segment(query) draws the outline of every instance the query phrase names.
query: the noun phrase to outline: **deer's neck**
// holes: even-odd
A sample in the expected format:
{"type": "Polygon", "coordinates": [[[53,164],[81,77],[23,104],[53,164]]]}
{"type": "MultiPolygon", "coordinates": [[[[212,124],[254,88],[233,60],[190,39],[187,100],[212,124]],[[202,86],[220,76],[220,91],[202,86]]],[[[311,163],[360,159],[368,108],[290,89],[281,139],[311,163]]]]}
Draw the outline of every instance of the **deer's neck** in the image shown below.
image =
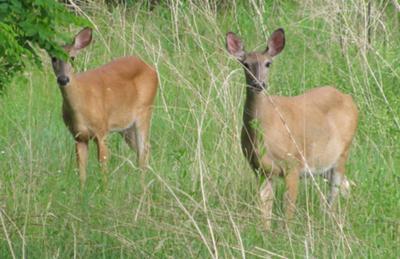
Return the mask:
{"type": "Polygon", "coordinates": [[[64,86],[60,87],[63,99],[63,103],[64,107],[71,111],[77,110],[81,102],[82,102],[81,97],[80,89],[76,79],[75,76],[70,76],[70,83],[66,86],[64,86]]]}
{"type": "Polygon", "coordinates": [[[260,111],[259,107],[262,107],[262,103],[264,98],[264,94],[263,91],[260,91],[249,88],[247,88],[246,91],[246,98],[244,107],[243,116],[244,126],[248,128],[254,120],[258,118],[260,111]]]}

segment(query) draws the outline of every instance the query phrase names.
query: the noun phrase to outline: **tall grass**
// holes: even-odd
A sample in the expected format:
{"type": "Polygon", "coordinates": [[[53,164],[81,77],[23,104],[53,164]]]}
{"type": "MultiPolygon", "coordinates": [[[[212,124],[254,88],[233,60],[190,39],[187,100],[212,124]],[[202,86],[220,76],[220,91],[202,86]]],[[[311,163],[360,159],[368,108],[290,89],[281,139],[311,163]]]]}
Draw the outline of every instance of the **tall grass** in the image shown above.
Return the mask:
{"type": "MultiPolygon", "coordinates": [[[[232,1],[229,7],[219,8],[213,2],[170,0],[150,11],[144,4],[109,6],[95,2],[82,2],[78,11],[92,20],[95,32],[93,45],[78,56],[77,70],[81,71],[98,66],[119,56],[135,54],[156,67],[161,80],[152,123],[151,142],[151,169],[143,174],[137,169],[136,157],[117,134],[110,136],[109,184],[107,191],[102,187],[101,175],[92,147],[89,162],[87,187],[84,193],[80,194],[72,138],[63,124],[61,116],[61,97],[49,64],[42,70],[32,68],[16,78],[0,101],[0,258],[105,257],[213,257],[395,257],[399,255],[400,218],[399,137],[399,32],[398,15],[388,1],[372,1],[370,7],[364,0],[344,1],[307,0],[303,1],[232,1]],[[276,196],[272,232],[263,232],[258,205],[258,183],[242,155],[239,142],[244,94],[244,81],[242,69],[225,51],[225,32],[234,31],[241,35],[248,50],[265,48],[268,35],[277,27],[285,27],[287,42],[285,49],[275,61],[270,76],[269,94],[294,95],[316,86],[331,84],[354,97],[360,110],[360,123],[347,168],[347,177],[355,183],[349,199],[340,199],[333,214],[325,213],[319,190],[326,194],[327,185],[323,180],[302,181],[295,219],[289,229],[283,227],[281,205],[282,181],[275,181],[276,196]]],[[[71,38],[78,28],[70,28],[71,38]]]]}

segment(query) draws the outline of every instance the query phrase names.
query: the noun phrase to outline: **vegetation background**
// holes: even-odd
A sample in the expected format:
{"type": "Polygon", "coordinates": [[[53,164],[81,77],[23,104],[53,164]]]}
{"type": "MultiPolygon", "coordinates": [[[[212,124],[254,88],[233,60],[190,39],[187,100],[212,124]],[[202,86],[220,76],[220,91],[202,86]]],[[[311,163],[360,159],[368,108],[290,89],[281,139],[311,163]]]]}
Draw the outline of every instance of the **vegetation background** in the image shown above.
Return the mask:
{"type": "MultiPolygon", "coordinates": [[[[393,1],[339,0],[304,0],[194,1],[187,0],[109,2],[67,1],[67,7],[90,22],[95,31],[93,44],[76,59],[76,70],[81,71],[98,66],[122,55],[136,55],[155,66],[159,73],[160,85],[153,118],[151,141],[152,148],[151,169],[143,175],[136,167],[136,157],[116,133],[109,138],[110,153],[108,190],[103,188],[95,153],[91,148],[86,191],[81,193],[76,169],[73,140],[61,119],[61,97],[47,55],[42,52],[43,68],[37,68],[21,57],[28,65],[25,71],[16,75],[0,98],[0,258],[98,258],[129,257],[146,258],[247,257],[251,258],[332,257],[395,258],[400,255],[400,155],[399,150],[400,132],[400,45],[399,14],[393,1]],[[296,216],[290,229],[282,227],[281,197],[284,185],[278,178],[272,232],[263,232],[258,205],[258,183],[242,155],[239,141],[244,95],[244,78],[242,68],[225,50],[225,33],[232,30],[243,37],[247,50],[264,50],[269,33],[282,26],[286,32],[286,47],[273,64],[268,93],[280,95],[295,95],[315,86],[331,84],[354,97],[360,110],[360,123],[348,164],[347,176],[354,184],[350,198],[340,199],[333,214],[326,214],[320,201],[329,186],[321,179],[302,181],[296,216]]],[[[58,28],[71,38],[80,28],[71,26],[58,28]]]]}

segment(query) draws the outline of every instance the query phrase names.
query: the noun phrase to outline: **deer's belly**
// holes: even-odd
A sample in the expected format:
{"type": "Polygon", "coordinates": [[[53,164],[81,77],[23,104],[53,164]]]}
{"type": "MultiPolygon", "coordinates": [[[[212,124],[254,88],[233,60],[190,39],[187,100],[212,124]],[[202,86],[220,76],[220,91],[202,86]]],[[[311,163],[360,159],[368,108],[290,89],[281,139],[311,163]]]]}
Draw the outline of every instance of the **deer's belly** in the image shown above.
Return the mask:
{"type": "Polygon", "coordinates": [[[123,117],[119,117],[118,119],[114,118],[110,120],[109,125],[110,132],[111,131],[118,132],[123,131],[130,128],[135,124],[136,120],[136,119],[135,115],[131,114],[130,114],[123,117]]]}
{"type": "Polygon", "coordinates": [[[340,156],[343,151],[343,147],[338,139],[333,137],[324,145],[312,145],[305,157],[305,162],[303,163],[302,174],[303,175],[311,174],[316,175],[325,174],[333,168],[335,167],[340,156]]]}
{"type": "Polygon", "coordinates": [[[263,157],[262,161],[267,161],[267,164],[273,163],[279,167],[284,171],[294,167],[299,167],[303,175],[304,174],[314,174],[312,175],[324,174],[331,169],[335,167],[338,160],[343,150],[343,146],[338,138],[331,136],[330,140],[313,143],[303,143],[299,142],[291,144],[287,142],[286,145],[279,145],[279,143],[270,139],[264,142],[263,148],[256,148],[259,157],[263,157]]]}

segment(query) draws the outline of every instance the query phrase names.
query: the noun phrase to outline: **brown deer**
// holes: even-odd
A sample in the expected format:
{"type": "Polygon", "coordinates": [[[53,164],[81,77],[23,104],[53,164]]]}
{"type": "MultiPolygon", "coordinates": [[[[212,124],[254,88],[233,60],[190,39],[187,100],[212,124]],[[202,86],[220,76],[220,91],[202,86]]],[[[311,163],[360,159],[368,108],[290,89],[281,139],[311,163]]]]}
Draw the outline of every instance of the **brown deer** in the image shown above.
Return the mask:
{"type": "MultiPolygon", "coordinates": [[[[130,56],[117,59],[98,68],[75,74],[69,62],[52,57],[52,65],[63,99],[62,109],[64,122],[75,139],[77,159],[79,169],[81,188],[85,183],[89,140],[93,139],[97,145],[98,159],[104,169],[107,158],[106,135],[112,131],[121,132],[129,146],[137,151],[139,168],[145,169],[148,165],[149,147],[149,132],[153,103],[156,95],[158,80],[156,71],[137,57],[130,56]]],[[[85,28],[76,35],[72,44],[64,46],[64,49],[69,56],[69,60],[73,60],[80,50],[89,45],[92,39],[92,32],[91,28],[85,28]]]]}
{"type": "Polygon", "coordinates": [[[262,185],[260,190],[262,218],[266,228],[270,227],[271,222],[273,199],[273,176],[278,175],[284,177],[286,188],[284,196],[284,204],[287,220],[293,217],[298,190],[299,177],[303,175],[321,173],[329,177],[331,188],[327,201],[330,207],[338,194],[340,186],[348,189],[349,185],[345,175],[345,164],[348,156],[351,143],[356,131],[358,116],[358,110],[351,96],[344,94],[332,87],[326,86],[313,89],[306,92],[302,95],[290,97],[280,96],[271,96],[266,94],[268,73],[274,58],[283,50],[285,43],[284,29],[278,29],[273,32],[268,41],[266,50],[261,52],[245,52],[241,39],[232,32],[228,32],[226,36],[226,45],[228,52],[236,58],[243,65],[246,79],[246,97],[243,118],[244,125],[242,129],[241,142],[243,152],[255,172],[265,177],[265,181],[262,185]]]}

